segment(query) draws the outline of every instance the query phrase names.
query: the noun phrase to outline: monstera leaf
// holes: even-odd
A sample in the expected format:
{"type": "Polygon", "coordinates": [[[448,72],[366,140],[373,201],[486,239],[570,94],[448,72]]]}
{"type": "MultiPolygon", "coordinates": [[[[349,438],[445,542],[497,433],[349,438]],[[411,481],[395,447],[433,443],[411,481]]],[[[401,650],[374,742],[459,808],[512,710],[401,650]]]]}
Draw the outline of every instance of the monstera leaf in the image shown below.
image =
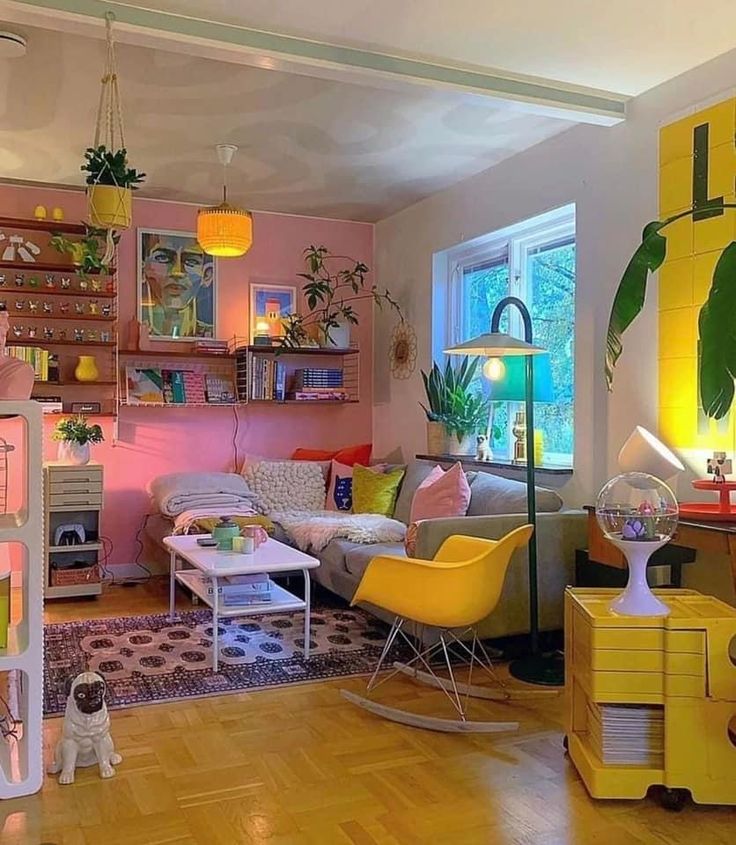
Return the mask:
{"type": "Polygon", "coordinates": [[[733,319],[736,312],[736,242],[732,242],[723,252],[717,263],[709,296],[699,315],[700,358],[699,373],[701,403],[705,413],[709,418],[722,419],[728,412],[734,399],[734,379],[736,375],[736,324],[733,319]]]}
{"type": "Polygon", "coordinates": [[[608,325],[605,370],[608,389],[612,389],[614,367],[623,349],[621,339],[623,333],[641,311],[644,305],[648,276],[662,265],[666,256],[666,239],[659,231],[671,221],[652,221],[644,227],[641,244],[633,255],[627,266],[620,283],[614,300],[608,325]]]}

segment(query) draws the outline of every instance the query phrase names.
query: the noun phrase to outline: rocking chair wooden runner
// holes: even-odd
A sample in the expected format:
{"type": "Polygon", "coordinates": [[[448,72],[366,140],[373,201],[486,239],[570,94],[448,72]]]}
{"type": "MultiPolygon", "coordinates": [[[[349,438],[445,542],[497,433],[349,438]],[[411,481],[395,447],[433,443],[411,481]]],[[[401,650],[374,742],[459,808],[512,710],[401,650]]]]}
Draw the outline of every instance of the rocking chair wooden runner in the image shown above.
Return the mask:
{"type": "Polygon", "coordinates": [[[345,690],[340,691],[347,700],[381,717],[410,726],[446,732],[497,732],[518,730],[519,722],[470,721],[467,717],[468,698],[505,701],[554,696],[559,691],[546,689],[515,689],[507,687],[494,671],[488,653],[476,634],[476,625],[496,609],[512,553],[527,544],[533,532],[533,525],[524,525],[497,540],[458,535],[447,538],[431,561],[394,556],[379,556],[371,560],[351,604],[368,602],[397,615],[367,687],[368,694],[398,674],[408,675],[417,681],[441,689],[446,694],[458,715],[457,719],[426,716],[387,706],[345,690]],[[393,663],[393,671],[379,680],[379,674],[396,638],[401,637],[415,655],[408,663],[393,663]],[[438,629],[439,639],[425,648],[420,637],[418,647],[403,629],[407,620],[423,628],[427,625],[438,629]],[[449,646],[455,646],[454,654],[469,665],[468,680],[464,683],[456,679],[449,646]],[[495,687],[473,684],[473,671],[476,666],[493,679],[495,687]],[[441,652],[448,677],[436,674],[430,661],[441,652]]]}

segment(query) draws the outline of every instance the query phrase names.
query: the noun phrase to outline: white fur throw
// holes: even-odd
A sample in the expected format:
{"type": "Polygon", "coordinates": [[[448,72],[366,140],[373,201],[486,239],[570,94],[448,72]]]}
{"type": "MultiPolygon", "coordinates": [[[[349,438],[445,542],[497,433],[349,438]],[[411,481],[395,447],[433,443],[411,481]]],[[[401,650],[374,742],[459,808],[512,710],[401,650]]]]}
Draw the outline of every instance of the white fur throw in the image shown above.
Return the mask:
{"type": "Polygon", "coordinates": [[[262,461],[246,465],[243,471],[248,487],[256,494],[258,509],[263,513],[269,514],[275,511],[297,510],[304,511],[314,511],[323,509],[325,494],[325,482],[319,463],[304,461],[262,461]]]}
{"type": "Polygon", "coordinates": [[[367,544],[382,542],[403,542],[407,527],[401,522],[376,514],[342,514],[331,511],[322,511],[318,513],[306,513],[292,512],[271,514],[271,518],[282,526],[286,532],[302,551],[312,550],[318,552],[325,548],[332,539],[339,537],[358,543],[367,544]]]}

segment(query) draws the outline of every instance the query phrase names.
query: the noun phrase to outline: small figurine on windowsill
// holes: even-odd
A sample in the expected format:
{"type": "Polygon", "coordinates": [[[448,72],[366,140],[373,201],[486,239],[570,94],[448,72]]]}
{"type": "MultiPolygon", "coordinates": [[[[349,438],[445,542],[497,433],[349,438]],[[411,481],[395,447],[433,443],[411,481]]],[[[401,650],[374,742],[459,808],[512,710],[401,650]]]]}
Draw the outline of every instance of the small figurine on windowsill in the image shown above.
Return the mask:
{"type": "Polygon", "coordinates": [[[476,461],[487,462],[492,460],[493,456],[488,437],[485,435],[481,434],[477,436],[476,441],[477,445],[476,450],[476,461]]]}
{"type": "Polygon", "coordinates": [[[706,470],[708,474],[713,475],[713,483],[726,483],[726,474],[732,473],[732,461],[726,458],[726,452],[714,451],[712,458],[708,458],[706,470]]]}

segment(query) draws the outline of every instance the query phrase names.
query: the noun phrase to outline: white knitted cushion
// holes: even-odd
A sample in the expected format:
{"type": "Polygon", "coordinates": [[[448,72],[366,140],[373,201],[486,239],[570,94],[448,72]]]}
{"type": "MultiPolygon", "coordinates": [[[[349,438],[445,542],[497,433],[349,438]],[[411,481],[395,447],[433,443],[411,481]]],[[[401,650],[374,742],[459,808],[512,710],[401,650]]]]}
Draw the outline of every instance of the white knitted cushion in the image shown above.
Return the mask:
{"type": "Polygon", "coordinates": [[[256,494],[258,508],[263,514],[278,511],[305,510],[320,510],[324,507],[325,491],[325,480],[319,463],[304,461],[264,461],[249,463],[243,468],[243,474],[250,490],[256,494]]]}

